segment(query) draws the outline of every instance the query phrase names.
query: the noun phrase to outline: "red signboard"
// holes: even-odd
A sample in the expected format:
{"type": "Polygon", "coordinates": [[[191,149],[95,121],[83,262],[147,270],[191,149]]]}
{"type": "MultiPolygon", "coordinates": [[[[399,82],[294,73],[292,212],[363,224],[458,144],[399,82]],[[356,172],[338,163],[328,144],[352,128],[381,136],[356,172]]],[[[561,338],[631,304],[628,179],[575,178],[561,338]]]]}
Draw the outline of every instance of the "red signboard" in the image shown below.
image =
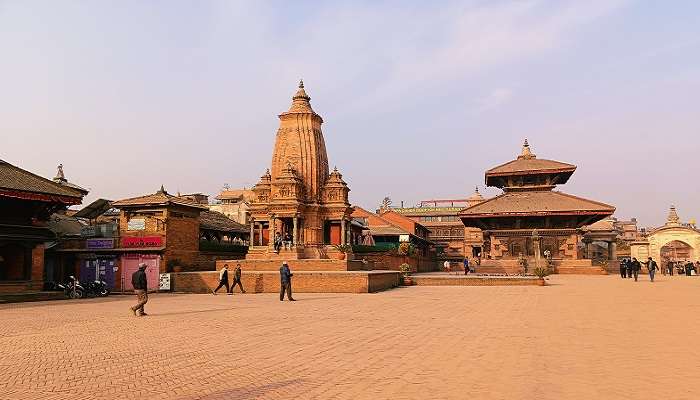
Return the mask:
{"type": "Polygon", "coordinates": [[[160,236],[151,236],[149,237],[123,237],[121,240],[122,247],[127,248],[138,248],[155,247],[159,247],[163,246],[163,238],[160,236]]]}

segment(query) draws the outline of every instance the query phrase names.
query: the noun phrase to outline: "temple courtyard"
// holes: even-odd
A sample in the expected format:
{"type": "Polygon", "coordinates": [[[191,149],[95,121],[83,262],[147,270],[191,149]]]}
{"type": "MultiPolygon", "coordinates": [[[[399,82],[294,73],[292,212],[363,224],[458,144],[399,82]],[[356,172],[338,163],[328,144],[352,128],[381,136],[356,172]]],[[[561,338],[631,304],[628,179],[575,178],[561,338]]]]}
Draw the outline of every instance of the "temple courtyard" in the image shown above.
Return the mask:
{"type": "Polygon", "coordinates": [[[233,295],[153,294],[146,310],[151,315],[136,319],[127,308],[135,301],[131,295],[97,299],[0,305],[0,399],[297,399],[700,399],[700,319],[698,315],[699,277],[661,276],[652,284],[645,275],[637,283],[614,276],[552,276],[546,286],[456,287],[408,287],[372,294],[297,294],[295,303],[280,303],[275,294],[233,295]]]}

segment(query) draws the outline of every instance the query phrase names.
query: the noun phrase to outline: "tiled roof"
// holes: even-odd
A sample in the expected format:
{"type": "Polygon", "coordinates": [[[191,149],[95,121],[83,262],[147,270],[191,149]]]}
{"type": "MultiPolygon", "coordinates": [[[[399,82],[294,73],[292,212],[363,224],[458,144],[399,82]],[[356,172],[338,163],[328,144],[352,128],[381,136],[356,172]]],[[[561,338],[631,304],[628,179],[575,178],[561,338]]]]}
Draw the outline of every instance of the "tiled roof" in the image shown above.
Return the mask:
{"type": "Polygon", "coordinates": [[[575,165],[552,160],[532,158],[520,158],[495,167],[486,172],[486,176],[513,175],[520,175],[536,173],[569,172],[573,172],[576,168],[575,165]]]}
{"type": "Polygon", "coordinates": [[[556,191],[525,191],[521,192],[507,192],[501,195],[466,209],[459,214],[463,218],[470,218],[488,216],[533,215],[556,215],[579,214],[597,214],[610,215],[616,210],[613,206],[556,191]]]}
{"type": "Polygon", "coordinates": [[[67,186],[59,184],[8,163],[0,159],[0,191],[7,192],[26,192],[40,195],[59,196],[53,200],[73,204],[79,204],[84,194],[77,190],[67,186]]]}
{"type": "Polygon", "coordinates": [[[187,199],[171,195],[164,191],[159,191],[153,194],[125,199],[114,202],[112,206],[116,208],[120,208],[132,206],[161,205],[176,205],[206,210],[209,208],[205,205],[199,204],[187,199]]]}
{"type": "Polygon", "coordinates": [[[215,198],[219,200],[230,199],[242,199],[245,201],[250,201],[254,199],[255,195],[253,191],[246,189],[240,190],[224,190],[215,198]]]}
{"type": "Polygon", "coordinates": [[[200,212],[200,229],[204,229],[225,232],[239,232],[244,233],[248,231],[247,227],[237,222],[232,220],[225,215],[219,212],[209,210],[200,212]]]}

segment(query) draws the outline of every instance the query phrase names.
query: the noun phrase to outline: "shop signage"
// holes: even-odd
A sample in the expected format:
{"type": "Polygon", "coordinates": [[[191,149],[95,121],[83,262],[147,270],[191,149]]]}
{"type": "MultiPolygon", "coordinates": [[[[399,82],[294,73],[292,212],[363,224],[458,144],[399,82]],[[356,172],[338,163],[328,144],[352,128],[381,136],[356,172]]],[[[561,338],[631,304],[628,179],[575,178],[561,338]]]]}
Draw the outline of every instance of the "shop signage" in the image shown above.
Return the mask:
{"type": "Polygon", "coordinates": [[[145,219],[130,219],[127,224],[127,230],[132,230],[130,231],[137,230],[145,230],[145,219]]]}
{"type": "Polygon", "coordinates": [[[114,248],[114,240],[110,238],[105,239],[105,238],[98,239],[86,239],[86,249],[110,249],[114,248]]]}
{"type": "Polygon", "coordinates": [[[122,247],[127,248],[136,248],[155,247],[159,247],[163,245],[163,238],[160,236],[152,236],[150,237],[123,237],[121,240],[122,247]]]}
{"type": "Polygon", "coordinates": [[[410,236],[408,235],[399,235],[399,242],[409,242],[410,240],[410,236]]]}
{"type": "Polygon", "coordinates": [[[163,273],[159,275],[159,290],[163,290],[167,291],[171,290],[171,278],[169,273],[163,273]]]}
{"type": "Polygon", "coordinates": [[[92,237],[96,236],[96,227],[94,226],[85,226],[81,228],[81,232],[80,233],[81,237],[92,237]]]}

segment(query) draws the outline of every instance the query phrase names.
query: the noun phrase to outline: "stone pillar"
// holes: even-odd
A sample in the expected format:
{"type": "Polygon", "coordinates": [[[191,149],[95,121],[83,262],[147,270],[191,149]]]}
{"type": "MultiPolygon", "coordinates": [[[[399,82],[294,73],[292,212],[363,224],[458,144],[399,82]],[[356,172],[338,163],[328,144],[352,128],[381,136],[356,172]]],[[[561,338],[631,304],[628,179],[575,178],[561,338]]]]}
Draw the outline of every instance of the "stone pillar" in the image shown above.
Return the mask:
{"type": "Polygon", "coordinates": [[[296,216],[294,217],[293,218],[293,233],[292,237],[293,241],[293,245],[296,246],[298,241],[298,217],[296,216]]]}
{"type": "Polygon", "coordinates": [[[274,247],[274,243],[276,231],[276,218],[274,215],[270,217],[269,228],[269,242],[268,246],[270,247],[274,247]]]}
{"type": "Polygon", "coordinates": [[[586,242],[585,245],[585,258],[588,259],[592,259],[592,242],[586,242]]]}
{"type": "Polygon", "coordinates": [[[258,225],[259,225],[259,245],[262,246],[263,244],[263,225],[261,221],[258,225]]]}
{"type": "Polygon", "coordinates": [[[339,244],[343,245],[346,244],[346,228],[345,223],[346,223],[345,219],[341,219],[340,224],[341,222],[341,243],[339,244]]]}
{"type": "Polygon", "coordinates": [[[254,225],[255,223],[252,219],[250,222],[250,233],[249,244],[249,248],[252,248],[254,245],[254,225]]]}
{"type": "Polygon", "coordinates": [[[608,253],[608,258],[610,261],[614,261],[617,259],[616,246],[616,242],[612,241],[610,242],[608,242],[608,249],[609,255],[608,253]]]}

